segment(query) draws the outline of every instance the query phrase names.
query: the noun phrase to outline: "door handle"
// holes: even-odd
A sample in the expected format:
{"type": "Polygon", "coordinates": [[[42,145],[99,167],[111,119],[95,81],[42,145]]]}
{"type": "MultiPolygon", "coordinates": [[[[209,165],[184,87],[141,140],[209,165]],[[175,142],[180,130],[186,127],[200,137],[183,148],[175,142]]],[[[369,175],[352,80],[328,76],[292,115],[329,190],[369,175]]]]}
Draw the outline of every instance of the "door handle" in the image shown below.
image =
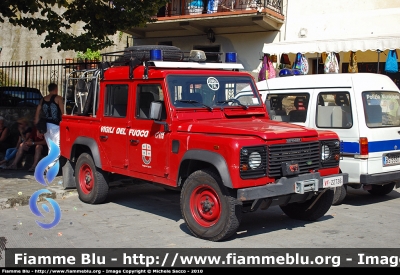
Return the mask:
{"type": "Polygon", "coordinates": [[[130,143],[136,145],[139,143],[139,140],[132,140],[131,138],[130,143]]]}
{"type": "Polygon", "coordinates": [[[108,138],[108,136],[102,136],[101,134],[100,139],[107,140],[108,138]]]}

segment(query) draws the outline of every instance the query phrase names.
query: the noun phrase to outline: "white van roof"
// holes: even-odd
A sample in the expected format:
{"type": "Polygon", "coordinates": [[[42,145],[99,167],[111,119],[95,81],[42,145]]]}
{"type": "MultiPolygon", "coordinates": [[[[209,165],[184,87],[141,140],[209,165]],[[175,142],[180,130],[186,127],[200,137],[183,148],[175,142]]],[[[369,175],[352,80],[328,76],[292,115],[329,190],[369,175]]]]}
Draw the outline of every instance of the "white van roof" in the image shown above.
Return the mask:
{"type": "Polygon", "coordinates": [[[399,91],[399,89],[393,81],[392,79],[385,75],[373,73],[340,73],[338,74],[329,74],[307,75],[302,75],[279,77],[258,82],[257,83],[257,87],[259,91],[267,90],[288,89],[297,89],[301,88],[305,89],[310,88],[348,88],[356,86],[358,90],[362,91],[375,90],[382,90],[399,91]]]}

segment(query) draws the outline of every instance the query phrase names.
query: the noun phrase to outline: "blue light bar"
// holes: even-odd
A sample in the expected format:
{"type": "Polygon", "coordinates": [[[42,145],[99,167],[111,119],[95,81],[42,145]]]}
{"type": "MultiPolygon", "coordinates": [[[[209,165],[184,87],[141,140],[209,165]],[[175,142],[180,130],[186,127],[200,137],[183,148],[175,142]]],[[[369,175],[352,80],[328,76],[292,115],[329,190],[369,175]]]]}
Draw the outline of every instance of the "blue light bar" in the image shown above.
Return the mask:
{"type": "Polygon", "coordinates": [[[236,63],[237,61],[237,53],[233,52],[227,52],[225,55],[225,62],[228,63],[236,63]]]}
{"type": "Polygon", "coordinates": [[[300,70],[296,69],[292,69],[293,76],[294,75],[302,75],[302,72],[300,70]]]}
{"type": "Polygon", "coordinates": [[[150,50],[150,61],[161,61],[163,60],[162,51],[163,50],[157,49],[152,49],[154,50],[150,50]]]}

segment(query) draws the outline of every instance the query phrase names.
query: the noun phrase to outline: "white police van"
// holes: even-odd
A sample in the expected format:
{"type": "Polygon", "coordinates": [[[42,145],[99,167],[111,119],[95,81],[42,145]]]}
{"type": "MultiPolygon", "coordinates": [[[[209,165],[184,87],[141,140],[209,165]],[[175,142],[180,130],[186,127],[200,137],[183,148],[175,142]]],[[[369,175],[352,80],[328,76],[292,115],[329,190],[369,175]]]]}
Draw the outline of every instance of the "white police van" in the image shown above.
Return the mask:
{"type": "MultiPolygon", "coordinates": [[[[298,124],[322,130],[332,130],[338,134],[342,142],[342,158],[340,162],[341,172],[350,174],[348,184],[336,190],[334,204],[340,204],[346,196],[347,185],[353,188],[362,188],[373,195],[386,195],[396,188],[400,187],[400,90],[389,77],[381,74],[366,73],[344,74],[303,75],[279,77],[256,83],[267,106],[271,119],[298,124]]],[[[238,100],[246,102],[248,96],[243,89],[243,93],[237,96],[238,100]]]]}

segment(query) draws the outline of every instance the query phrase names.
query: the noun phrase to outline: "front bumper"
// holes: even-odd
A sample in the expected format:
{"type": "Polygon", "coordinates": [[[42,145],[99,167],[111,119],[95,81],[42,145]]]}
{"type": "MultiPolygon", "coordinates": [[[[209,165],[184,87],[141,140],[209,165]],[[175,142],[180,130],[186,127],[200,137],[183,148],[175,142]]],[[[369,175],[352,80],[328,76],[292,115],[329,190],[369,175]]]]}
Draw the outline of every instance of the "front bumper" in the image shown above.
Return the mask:
{"type": "Polygon", "coordinates": [[[337,174],[321,177],[319,173],[316,173],[312,173],[299,175],[295,177],[283,177],[274,183],[269,184],[261,186],[238,189],[237,192],[237,199],[240,201],[247,201],[277,197],[284,196],[288,195],[303,194],[314,191],[318,191],[324,189],[323,184],[323,178],[330,178],[338,176],[343,176],[343,185],[348,183],[348,173],[337,174]]]}
{"type": "Polygon", "coordinates": [[[400,180],[400,171],[391,171],[393,172],[388,172],[376,174],[361,174],[360,177],[360,183],[366,185],[380,185],[391,182],[399,182],[400,180]]]}

